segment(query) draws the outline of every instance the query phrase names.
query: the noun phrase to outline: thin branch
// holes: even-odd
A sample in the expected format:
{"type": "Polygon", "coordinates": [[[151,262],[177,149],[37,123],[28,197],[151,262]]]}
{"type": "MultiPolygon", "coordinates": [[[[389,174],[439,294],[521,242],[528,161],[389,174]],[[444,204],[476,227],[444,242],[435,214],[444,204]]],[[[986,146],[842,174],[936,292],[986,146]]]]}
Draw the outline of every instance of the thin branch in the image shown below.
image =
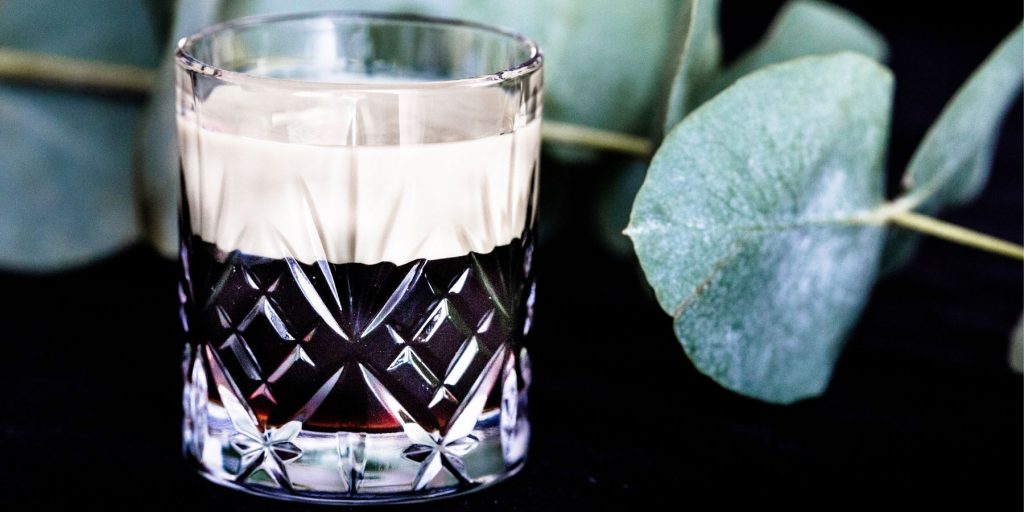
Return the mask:
{"type": "Polygon", "coordinates": [[[574,124],[545,120],[543,124],[543,137],[545,141],[579,146],[584,148],[623,153],[636,156],[647,157],[652,153],[652,144],[647,138],[626,134],[602,130],[574,124]]]}
{"type": "Polygon", "coordinates": [[[149,93],[154,82],[155,71],[141,67],[78,59],[49,54],[29,52],[8,48],[0,47],[0,81],[23,82],[72,88],[94,90],[102,92],[125,92],[143,95],[149,93]]]}
{"type": "Polygon", "coordinates": [[[894,224],[923,233],[984,251],[994,253],[1024,261],[1024,247],[987,235],[910,211],[897,211],[889,215],[888,219],[894,224]]]}

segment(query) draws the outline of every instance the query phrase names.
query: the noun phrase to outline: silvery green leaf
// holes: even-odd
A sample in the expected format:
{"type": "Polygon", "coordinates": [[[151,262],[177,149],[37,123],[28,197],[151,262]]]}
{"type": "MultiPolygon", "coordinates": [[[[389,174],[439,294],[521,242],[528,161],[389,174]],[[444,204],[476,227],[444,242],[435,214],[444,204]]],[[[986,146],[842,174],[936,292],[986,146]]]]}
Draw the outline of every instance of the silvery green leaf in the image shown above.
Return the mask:
{"type": "MultiPolygon", "coordinates": [[[[131,149],[141,106],[137,101],[82,92],[0,83],[0,207],[0,266],[35,271],[55,269],[89,262],[136,241],[140,231],[131,158],[131,149]]],[[[141,2],[29,0],[7,0],[0,3],[0,46],[77,58],[151,67],[158,61],[158,50],[145,5],[141,2]]]]}
{"type": "MultiPolygon", "coordinates": [[[[981,192],[987,180],[1000,127],[1007,111],[1020,92],[1024,78],[1024,29],[1019,25],[969,78],[953,97],[928,132],[913,156],[903,178],[905,196],[899,201],[923,214],[935,215],[946,207],[964,204],[972,200],[981,192]]],[[[885,269],[892,270],[901,267],[912,255],[920,238],[917,234],[900,228],[892,231],[886,246],[885,269]]]]}
{"type": "Polygon", "coordinates": [[[177,216],[179,188],[178,160],[176,143],[175,114],[174,52],[177,40],[201,29],[217,21],[218,2],[209,0],[179,0],[160,68],[152,99],[144,115],[137,147],[137,160],[141,166],[142,210],[148,229],[147,235],[155,247],[167,257],[176,256],[178,249],[178,235],[177,216]]]}
{"type": "Polygon", "coordinates": [[[922,204],[928,212],[942,206],[962,204],[975,198],[986,182],[998,131],[1006,112],[1020,92],[1024,75],[1024,28],[1018,26],[971,76],[945,108],[914,154],[904,177],[904,185],[911,201],[922,204]]]}
{"type": "Polygon", "coordinates": [[[706,88],[717,72],[721,61],[721,42],[718,30],[718,20],[719,0],[694,0],[680,10],[680,25],[683,32],[682,43],[667,103],[663,130],[665,134],[687,114],[697,106],[695,95],[699,89],[706,88]]]}
{"type": "Polygon", "coordinates": [[[676,335],[697,368],[728,389],[769,402],[789,403],[824,391],[845,336],[858,317],[874,281],[884,230],[870,220],[883,200],[883,169],[891,108],[892,76],[887,69],[860,54],[842,54],[806,57],[762,69],[743,78],[685,118],[668,136],[655,156],[635,203],[627,233],[633,240],[638,258],[662,308],[674,317],[676,335]]]}
{"type": "Polygon", "coordinates": [[[569,122],[618,132],[643,133],[650,131],[664,65],[681,2],[677,0],[646,0],[642,2],[615,0],[523,0],[517,1],[463,0],[458,14],[467,18],[508,27],[537,40],[545,54],[545,118],[569,122]]]}
{"type": "Polygon", "coordinates": [[[875,30],[855,15],[843,9],[823,2],[807,0],[794,0],[787,3],[780,11],[764,39],[754,48],[725,69],[710,85],[701,91],[700,100],[704,101],[750,72],[768,65],[803,56],[848,51],[860,53],[879,61],[884,60],[888,52],[884,38],[875,30]]]}

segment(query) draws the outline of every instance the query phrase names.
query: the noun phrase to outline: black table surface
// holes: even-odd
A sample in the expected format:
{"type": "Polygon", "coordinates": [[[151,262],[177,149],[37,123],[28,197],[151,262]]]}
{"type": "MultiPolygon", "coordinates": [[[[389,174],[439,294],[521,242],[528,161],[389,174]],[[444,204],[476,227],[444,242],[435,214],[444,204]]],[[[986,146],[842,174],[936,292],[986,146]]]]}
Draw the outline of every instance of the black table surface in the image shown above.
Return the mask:
{"type": "MultiPolygon", "coordinates": [[[[535,332],[530,342],[535,378],[530,401],[534,432],[529,464],[515,478],[479,493],[411,507],[417,510],[587,510],[602,506],[727,507],[740,503],[838,506],[858,502],[885,509],[898,502],[920,505],[969,504],[986,509],[1022,509],[1024,414],[1023,379],[1006,365],[1009,335],[1022,310],[1022,264],[937,240],[927,240],[909,267],[879,282],[841,357],[830,387],[822,397],[781,408],[731,394],[696,372],[673,337],[669,318],[655,307],[633,261],[611,256],[587,227],[595,208],[587,191],[611,170],[606,164],[562,168],[545,161],[544,207],[557,210],[568,226],[543,239],[539,252],[540,297],[535,332]]],[[[209,484],[190,469],[180,455],[181,332],[176,318],[175,264],[137,246],[89,267],[43,277],[0,273],[4,301],[0,316],[0,507],[11,511],[35,504],[120,506],[212,510],[304,508],[248,496],[209,484]]],[[[974,8],[942,13],[922,2],[917,17],[902,17],[881,8],[859,11],[889,37],[898,85],[890,168],[902,169],[922,134],[957,86],[1021,17],[1020,4],[995,12],[974,8]]],[[[1004,128],[989,186],[979,201],[944,218],[1019,243],[1022,237],[1022,114],[1018,101],[1004,128]]],[[[750,42],[771,14],[771,7],[726,1],[724,20],[727,41],[750,42]]]]}

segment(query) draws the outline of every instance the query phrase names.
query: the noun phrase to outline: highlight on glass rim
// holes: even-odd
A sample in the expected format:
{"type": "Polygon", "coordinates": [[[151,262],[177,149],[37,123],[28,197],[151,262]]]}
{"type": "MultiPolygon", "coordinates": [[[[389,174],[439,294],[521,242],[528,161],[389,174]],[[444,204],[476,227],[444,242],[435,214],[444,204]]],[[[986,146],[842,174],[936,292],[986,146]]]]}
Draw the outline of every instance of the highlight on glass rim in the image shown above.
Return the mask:
{"type": "Polygon", "coordinates": [[[10,392],[0,404],[0,426],[9,461],[1,501],[14,509],[116,504],[218,510],[303,504],[392,505],[429,510],[560,510],[820,504],[849,500],[999,510],[1024,508],[1024,151],[1020,92],[1024,83],[1024,6],[1014,4],[942,9],[915,0],[896,8],[843,1],[619,0],[81,0],[0,0],[0,288],[5,289],[2,375],[10,392]]]}

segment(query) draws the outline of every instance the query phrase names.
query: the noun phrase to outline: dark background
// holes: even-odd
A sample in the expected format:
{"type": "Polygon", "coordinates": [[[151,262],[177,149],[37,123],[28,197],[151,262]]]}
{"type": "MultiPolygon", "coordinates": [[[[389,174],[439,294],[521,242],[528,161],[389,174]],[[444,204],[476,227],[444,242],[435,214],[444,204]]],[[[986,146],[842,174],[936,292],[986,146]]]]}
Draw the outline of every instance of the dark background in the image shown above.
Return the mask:
{"type": "MultiPolygon", "coordinates": [[[[694,370],[671,333],[671,321],[653,305],[633,261],[610,256],[587,227],[592,194],[583,193],[613,169],[609,164],[569,168],[545,162],[544,208],[557,208],[579,227],[545,239],[539,262],[541,289],[536,331],[531,343],[535,377],[531,400],[534,435],[530,461],[519,477],[477,494],[411,508],[418,510],[587,510],[601,506],[682,509],[774,504],[836,507],[858,503],[876,508],[968,505],[985,509],[1022,510],[1024,389],[1021,376],[1010,372],[1006,359],[1009,334],[1022,309],[1022,264],[941,241],[926,240],[909,267],[880,282],[860,323],[851,336],[825,396],[788,407],[771,406],[728,393],[694,370]]],[[[88,268],[42,278],[0,273],[0,348],[0,505],[9,510],[36,504],[165,507],[211,510],[303,508],[250,497],[206,483],[180,458],[180,329],[177,323],[174,264],[139,246],[88,268]]],[[[887,35],[897,82],[890,167],[894,184],[923,134],[956,88],[1023,16],[1020,2],[977,2],[941,10],[933,2],[842,3],[887,35]]],[[[1004,128],[989,185],[980,201],[944,216],[953,222],[1020,243],[1022,236],[1022,117],[1019,99],[1004,128]]],[[[742,2],[724,1],[722,21],[727,55],[733,56],[760,37],[779,2],[742,2]]]]}

